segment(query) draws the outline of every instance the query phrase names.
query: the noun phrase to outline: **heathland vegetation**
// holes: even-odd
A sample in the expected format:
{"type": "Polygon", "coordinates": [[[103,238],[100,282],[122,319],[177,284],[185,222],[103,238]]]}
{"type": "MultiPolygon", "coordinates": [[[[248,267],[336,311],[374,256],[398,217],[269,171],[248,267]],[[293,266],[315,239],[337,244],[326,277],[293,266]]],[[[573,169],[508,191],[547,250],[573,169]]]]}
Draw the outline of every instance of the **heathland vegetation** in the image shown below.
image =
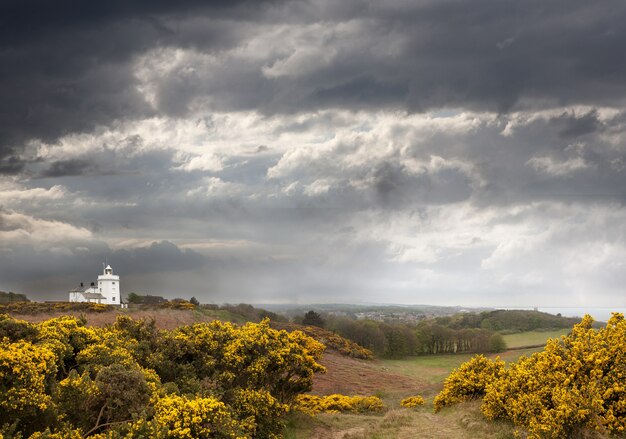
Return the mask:
{"type": "Polygon", "coordinates": [[[482,399],[482,412],[489,420],[508,420],[531,438],[586,437],[590,431],[611,435],[624,433],[626,429],[626,324],[623,314],[614,314],[605,327],[595,330],[592,326],[593,320],[588,316],[575,326],[570,334],[559,340],[549,340],[544,349],[528,357],[524,356],[506,367],[503,361],[477,356],[454,371],[445,381],[443,390],[434,400],[435,410],[470,399],[482,399]]]}
{"type": "Polygon", "coordinates": [[[0,435],[9,438],[77,437],[111,438],[189,438],[280,437],[283,429],[282,418],[299,395],[311,389],[313,374],[325,370],[318,362],[324,349],[323,345],[299,331],[289,332],[271,329],[268,320],[239,326],[218,321],[181,327],[171,331],[157,330],[153,324],[120,315],[114,325],[104,328],[87,327],[79,318],[67,316],[32,324],[3,315],[0,319],[0,435]]]}
{"type": "Polygon", "coordinates": [[[587,437],[619,436],[626,426],[625,353],[626,325],[621,315],[615,315],[605,327],[593,324],[590,318],[574,320],[531,311],[487,311],[421,319],[417,322],[375,321],[308,311],[290,321],[284,316],[247,305],[201,305],[196,301],[143,299],[140,295],[130,309],[120,310],[105,305],[22,302],[0,304],[0,438],[196,438],[222,438],[417,437],[587,437]],[[498,338],[521,350],[505,351],[500,359],[491,352],[504,349],[498,338]],[[186,318],[173,325],[158,319],[175,314],[186,318]],[[95,316],[100,319],[99,328],[86,323],[95,316]],[[536,346],[571,330],[568,335],[548,341],[544,349],[536,346]]]}

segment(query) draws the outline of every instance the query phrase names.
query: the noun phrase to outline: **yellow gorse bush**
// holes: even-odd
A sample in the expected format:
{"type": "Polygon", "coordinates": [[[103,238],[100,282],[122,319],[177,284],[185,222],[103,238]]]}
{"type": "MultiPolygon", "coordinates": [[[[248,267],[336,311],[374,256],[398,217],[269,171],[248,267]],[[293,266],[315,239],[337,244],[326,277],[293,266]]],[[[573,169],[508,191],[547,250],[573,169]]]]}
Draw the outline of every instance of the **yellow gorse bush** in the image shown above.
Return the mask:
{"type": "Polygon", "coordinates": [[[0,314],[0,435],[7,437],[31,437],[38,439],[87,436],[95,439],[174,438],[279,438],[283,430],[282,417],[298,394],[310,390],[314,373],[326,370],[317,362],[326,347],[298,330],[290,333],[270,328],[268,321],[240,326],[218,321],[182,327],[169,331],[158,331],[152,323],[119,316],[115,324],[105,328],[86,327],[83,320],[67,316],[32,325],[0,314]]]}
{"type": "Polygon", "coordinates": [[[44,321],[36,326],[38,333],[37,339],[39,343],[45,345],[55,353],[57,360],[58,369],[64,373],[68,373],[71,368],[75,366],[77,352],[78,353],[89,346],[98,343],[101,339],[101,330],[94,328],[88,328],[80,321],[75,317],[69,315],[44,321]]]}
{"type": "Polygon", "coordinates": [[[159,430],[164,430],[168,432],[167,437],[174,439],[223,438],[237,438],[237,423],[231,418],[229,410],[225,404],[214,398],[198,398],[190,399],[180,396],[173,395],[159,399],[155,406],[155,422],[159,430]]]}
{"type": "MultiPolygon", "coordinates": [[[[593,319],[588,315],[573,328],[570,334],[559,339],[549,340],[544,350],[529,357],[522,357],[507,369],[499,368],[497,373],[485,372],[481,375],[467,363],[450,375],[441,394],[437,396],[441,406],[460,401],[455,394],[471,394],[476,388],[476,380],[484,382],[484,395],[482,411],[488,419],[503,419],[512,421],[529,438],[567,438],[587,430],[593,430],[606,434],[623,434],[626,430],[626,322],[622,314],[614,313],[604,328],[597,330],[592,328],[593,319]]],[[[472,359],[469,363],[481,361],[472,359]]]]}
{"type": "Polygon", "coordinates": [[[169,381],[175,382],[182,390],[194,392],[227,388],[242,388],[267,391],[282,403],[289,403],[297,394],[310,390],[314,373],[326,371],[324,367],[317,363],[323,352],[325,346],[298,331],[290,333],[283,330],[279,331],[270,328],[268,319],[258,324],[250,323],[240,327],[232,324],[218,321],[179,328],[163,336],[159,351],[153,358],[155,368],[164,382],[169,381]]]}
{"type": "Polygon", "coordinates": [[[318,341],[330,349],[334,349],[344,355],[355,358],[366,359],[372,359],[374,355],[372,351],[361,346],[356,343],[333,332],[316,326],[307,326],[303,327],[289,323],[282,323],[272,322],[273,326],[285,329],[289,331],[293,331],[298,328],[297,332],[301,331],[308,336],[318,341]]]}
{"type": "Polygon", "coordinates": [[[502,374],[504,370],[504,362],[498,359],[494,360],[488,359],[482,355],[477,355],[454,371],[445,379],[443,390],[434,398],[434,407],[436,412],[447,406],[471,399],[480,398],[484,396],[487,385],[502,374]]]}
{"type": "Polygon", "coordinates": [[[347,396],[339,394],[334,394],[327,396],[305,395],[298,395],[293,409],[312,415],[322,412],[330,413],[349,412],[361,413],[362,412],[375,412],[383,410],[384,405],[381,399],[375,396],[364,397],[360,396],[347,396]]]}
{"type": "Polygon", "coordinates": [[[35,345],[29,342],[22,341],[15,343],[0,342],[0,426],[6,423],[11,424],[16,419],[22,419],[26,421],[34,421],[52,408],[53,404],[51,393],[52,380],[56,372],[55,362],[56,358],[53,352],[46,347],[35,345]]]}
{"type": "Polygon", "coordinates": [[[424,401],[423,397],[422,397],[418,395],[416,396],[408,397],[401,400],[400,405],[403,407],[411,408],[423,405],[425,401],[424,401]]]}

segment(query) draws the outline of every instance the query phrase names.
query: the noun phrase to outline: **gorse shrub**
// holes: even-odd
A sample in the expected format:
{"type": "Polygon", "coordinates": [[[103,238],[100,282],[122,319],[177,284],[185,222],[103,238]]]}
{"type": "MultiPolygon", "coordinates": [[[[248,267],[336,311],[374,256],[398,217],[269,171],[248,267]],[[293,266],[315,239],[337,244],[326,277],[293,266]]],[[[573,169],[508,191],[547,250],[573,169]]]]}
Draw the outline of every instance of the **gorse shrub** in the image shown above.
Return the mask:
{"type": "Polygon", "coordinates": [[[498,359],[494,360],[488,359],[482,355],[477,355],[453,371],[445,380],[443,390],[434,398],[434,407],[436,412],[440,410],[444,407],[464,401],[484,397],[487,385],[492,382],[502,374],[504,370],[504,362],[498,359]]]}
{"type": "Polygon", "coordinates": [[[411,408],[417,407],[423,405],[425,402],[422,396],[417,395],[419,396],[414,396],[405,398],[401,400],[400,404],[402,407],[411,408]]]}
{"type": "MultiPolygon", "coordinates": [[[[559,340],[550,340],[543,351],[521,358],[507,369],[502,368],[484,383],[482,411],[488,419],[502,419],[511,421],[530,438],[562,438],[584,435],[586,431],[597,431],[603,434],[623,434],[626,430],[626,322],[622,314],[615,313],[603,329],[592,329],[593,319],[587,315],[570,333],[559,340]]],[[[449,377],[441,394],[436,397],[444,405],[459,401],[449,397],[453,387],[457,390],[453,393],[477,395],[474,381],[478,375],[473,368],[464,365],[449,377]]]]}
{"type": "Polygon", "coordinates": [[[374,357],[373,352],[348,339],[322,328],[314,326],[301,326],[288,323],[278,322],[272,322],[272,326],[290,331],[298,330],[318,341],[330,349],[334,349],[343,355],[355,358],[364,359],[371,359],[374,357]]]}
{"type": "Polygon", "coordinates": [[[155,414],[154,418],[157,431],[167,431],[167,437],[180,439],[213,438],[235,438],[237,434],[237,422],[231,418],[230,412],[227,406],[215,398],[209,397],[205,398],[199,397],[191,399],[181,396],[174,396],[161,397],[155,406],[155,414]]]}
{"type": "Polygon", "coordinates": [[[358,396],[348,396],[337,394],[333,394],[328,396],[304,395],[298,395],[294,409],[312,415],[322,412],[330,413],[349,412],[359,413],[364,412],[376,412],[381,411],[384,407],[382,400],[375,396],[364,397],[358,396]]]}
{"type": "Polygon", "coordinates": [[[53,352],[45,346],[35,345],[29,342],[20,341],[16,343],[0,342],[0,426],[18,421],[24,432],[30,433],[37,428],[45,428],[45,421],[55,409],[55,402],[52,397],[53,379],[56,373],[55,356],[53,352]]]}
{"type": "Polygon", "coordinates": [[[0,314],[0,434],[13,438],[32,436],[36,439],[89,436],[96,439],[171,438],[278,438],[283,430],[282,418],[298,395],[311,389],[313,374],[326,370],[318,363],[325,346],[300,332],[277,331],[269,327],[269,321],[241,326],[218,322],[181,327],[171,331],[157,331],[153,324],[120,316],[115,324],[105,328],[84,327],[84,322],[73,317],[61,317],[36,324],[18,321],[0,314]]]}

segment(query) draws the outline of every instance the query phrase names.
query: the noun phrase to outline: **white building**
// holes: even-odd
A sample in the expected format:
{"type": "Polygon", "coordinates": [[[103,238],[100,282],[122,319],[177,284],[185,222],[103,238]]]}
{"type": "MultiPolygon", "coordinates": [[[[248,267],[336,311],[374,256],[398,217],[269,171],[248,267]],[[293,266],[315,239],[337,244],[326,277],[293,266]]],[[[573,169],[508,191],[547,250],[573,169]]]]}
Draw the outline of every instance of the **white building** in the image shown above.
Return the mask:
{"type": "Polygon", "coordinates": [[[89,302],[114,305],[121,305],[121,295],[120,284],[118,275],[114,275],[111,266],[107,265],[103,270],[103,274],[98,276],[97,282],[91,282],[90,286],[86,286],[81,282],[80,286],[70,291],[69,292],[69,302],[89,302]]]}

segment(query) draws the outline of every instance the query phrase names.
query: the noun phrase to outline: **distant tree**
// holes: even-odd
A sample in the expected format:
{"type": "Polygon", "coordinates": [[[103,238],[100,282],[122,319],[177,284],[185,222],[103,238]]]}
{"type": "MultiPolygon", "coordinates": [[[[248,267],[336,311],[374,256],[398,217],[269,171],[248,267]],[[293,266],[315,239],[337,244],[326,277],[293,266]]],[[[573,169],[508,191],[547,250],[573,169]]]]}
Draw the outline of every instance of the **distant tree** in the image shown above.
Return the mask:
{"type": "Polygon", "coordinates": [[[128,303],[135,304],[139,304],[143,302],[143,297],[133,292],[130,292],[127,297],[127,299],[128,303]]]}
{"type": "Polygon", "coordinates": [[[145,295],[146,296],[142,296],[142,303],[149,304],[157,304],[167,302],[167,300],[161,296],[145,295]]]}
{"type": "MultiPolygon", "coordinates": [[[[136,293],[130,292],[127,297],[128,302],[134,304],[158,304],[163,303],[168,301],[161,296],[145,295],[140,295],[136,293]]],[[[183,301],[183,299],[174,299],[177,300],[183,301]]]]}
{"type": "Polygon", "coordinates": [[[495,333],[490,337],[489,344],[489,351],[492,352],[502,352],[506,350],[507,346],[506,342],[503,337],[499,333],[495,333]]]}
{"type": "Polygon", "coordinates": [[[323,328],[325,324],[325,320],[322,318],[320,314],[312,310],[309,310],[304,316],[303,321],[302,319],[302,324],[306,326],[315,326],[323,328]]]}
{"type": "Polygon", "coordinates": [[[264,320],[262,319],[268,318],[272,321],[277,322],[284,322],[288,321],[285,317],[270,311],[268,311],[264,309],[259,309],[258,312],[259,319],[264,320]]]}
{"type": "Polygon", "coordinates": [[[192,304],[199,307],[200,303],[195,297],[196,296],[192,296],[190,300],[188,301],[192,304]]]}
{"type": "Polygon", "coordinates": [[[6,292],[0,291],[0,304],[3,304],[17,302],[27,302],[31,301],[23,294],[20,294],[12,292],[6,292]]]}

